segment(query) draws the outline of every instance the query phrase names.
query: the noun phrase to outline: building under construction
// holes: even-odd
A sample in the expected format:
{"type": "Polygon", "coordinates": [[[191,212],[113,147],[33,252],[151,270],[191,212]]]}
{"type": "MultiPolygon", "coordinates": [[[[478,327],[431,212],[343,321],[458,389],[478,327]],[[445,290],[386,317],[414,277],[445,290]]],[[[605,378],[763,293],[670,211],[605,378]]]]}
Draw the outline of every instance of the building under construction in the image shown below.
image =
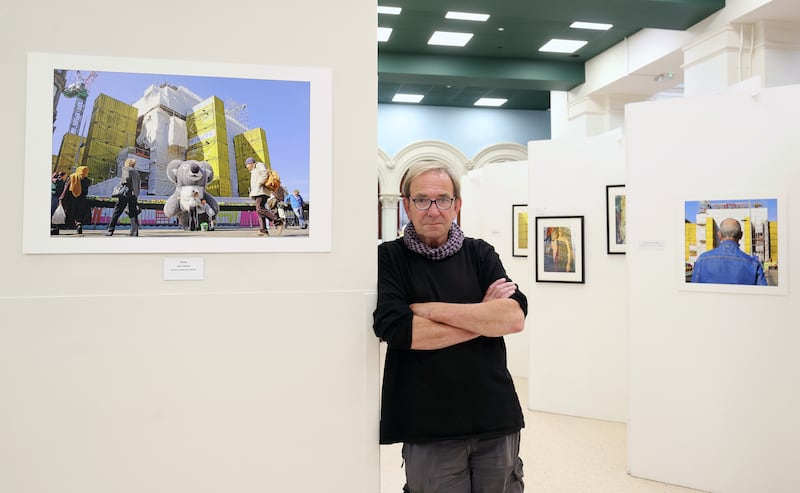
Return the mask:
{"type": "Polygon", "coordinates": [[[774,266],[778,266],[777,222],[768,220],[769,208],[756,202],[737,202],[733,203],[709,205],[696,212],[695,223],[686,222],[685,242],[686,261],[693,265],[699,255],[718,246],[717,234],[720,222],[727,218],[733,218],[740,222],[743,234],[740,244],[740,249],[749,255],[755,256],[763,263],[767,263],[774,266]]]}
{"type": "MultiPolygon", "coordinates": [[[[174,190],[174,185],[166,175],[167,164],[174,159],[206,161],[214,168],[214,178],[208,186],[209,192],[216,196],[247,196],[249,188],[249,174],[244,165],[245,158],[253,156],[271,168],[266,134],[263,128],[248,129],[240,120],[247,119],[236,113],[245,105],[227,110],[224,102],[215,96],[202,98],[187,88],[166,83],[156,83],[146,88],[140,98],[130,105],[102,93],[95,99],[85,138],[73,129],[80,105],[77,101],[70,130],[62,136],[58,154],[54,158],[55,170],[70,172],[78,165],[88,165],[93,184],[89,194],[107,196],[118,180],[122,164],[128,157],[136,160],[136,168],[142,176],[143,194],[154,196],[169,196],[174,190]]],[[[63,91],[64,70],[54,73],[54,122],[59,91],[63,91]]],[[[84,84],[79,97],[85,98],[89,90],[88,84],[84,84]]],[[[92,80],[98,75],[93,72],[87,79],[78,79],[79,83],[92,80]]]]}

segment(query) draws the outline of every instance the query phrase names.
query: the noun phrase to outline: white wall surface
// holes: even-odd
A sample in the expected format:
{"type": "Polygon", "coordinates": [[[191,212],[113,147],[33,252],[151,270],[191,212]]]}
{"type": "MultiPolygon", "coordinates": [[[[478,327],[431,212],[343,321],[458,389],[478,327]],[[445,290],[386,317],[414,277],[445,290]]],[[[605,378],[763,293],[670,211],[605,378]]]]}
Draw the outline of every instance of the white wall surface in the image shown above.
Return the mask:
{"type": "Polygon", "coordinates": [[[796,227],[800,209],[796,188],[800,180],[797,144],[800,127],[796,109],[800,106],[800,85],[761,91],[629,105],[627,110],[629,311],[630,335],[630,377],[629,466],[633,475],[714,492],[737,493],[792,493],[800,491],[797,460],[800,455],[800,394],[796,391],[800,373],[798,320],[800,316],[800,294],[790,286],[800,280],[796,227]],[[779,268],[789,284],[787,292],[771,294],[769,286],[760,294],[748,293],[681,291],[682,217],[679,206],[690,197],[729,198],[752,196],[785,197],[786,214],[778,217],[787,247],[779,252],[779,268]]]}
{"type": "MultiPolygon", "coordinates": [[[[527,257],[513,257],[512,252],[512,204],[528,204],[528,161],[514,162],[493,163],[472,171],[462,178],[462,195],[464,200],[461,212],[461,226],[467,236],[482,238],[494,246],[510,278],[517,283],[522,292],[529,296],[529,261],[527,257]]],[[[514,376],[527,378],[529,373],[529,329],[519,333],[505,336],[507,350],[509,371],[514,376]]],[[[535,305],[529,297],[530,311],[528,320],[535,316],[535,305]]]]}
{"type": "Polygon", "coordinates": [[[622,422],[627,421],[627,287],[625,255],[607,255],[606,216],[606,185],[625,184],[625,160],[622,139],[618,132],[595,137],[533,142],[529,143],[530,179],[529,226],[529,275],[530,279],[528,329],[530,340],[529,407],[535,410],[622,422]],[[584,216],[585,284],[572,284],[535,282],[535,216],[577,216],[584,216]]]}
{"type": "Polygon", "coordinates": [[[502,142],[508,142],[526,145],[528,141],[550,138],[550,115],[548,111],[511,110],[488,108],[460,108],[425,106],[402,104],[379,104],[378,109],[378,146],[390,155],[394,155],[409,145],[419,141],[438,140],[443,141],[457,148],[467,156],[471,157],[484,148],[502,142]]]}
{"type": "Polygon", "coordinates": [[[375,202],[375,182],[376,112],[375,3],[334,3],[318,0],[258,3],[235,0],[224,3],[145,0],[128,5],[89,0],[78,5],[61,2],[1,4],[0,9],[4,102],[0,133],[3,137],[4,187],[3,239],[0,250],[0,491],[11,493],[127,493],[317,491],[374,493],[378,488],[378,343],[370,328],[376,277],[374,207],[353,207],[375,202]],[[297,254],[204,254],[205,281],[163,281],[163,254],[23,255],[21,242],[26,78],[26,58],[29,51],[235,63],[331,67],[333,75],[333,251],[297,254]]]}

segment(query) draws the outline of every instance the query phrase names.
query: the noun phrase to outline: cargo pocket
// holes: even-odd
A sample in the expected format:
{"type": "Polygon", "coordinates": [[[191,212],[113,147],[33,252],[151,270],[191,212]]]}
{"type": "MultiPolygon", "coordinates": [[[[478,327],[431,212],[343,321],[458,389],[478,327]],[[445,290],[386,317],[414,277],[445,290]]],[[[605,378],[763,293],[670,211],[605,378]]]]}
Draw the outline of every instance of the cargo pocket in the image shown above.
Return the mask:
{"type": "Polygon", "coordinates": [[[523,463],[521,458],[517,458],[517,461],[514,467],[513,472],[514,483],[511,488],[507,490],[510,493],[522,493],[524,490],[524,483],[523,479],[524,475],[523,468],[523,463]]]}

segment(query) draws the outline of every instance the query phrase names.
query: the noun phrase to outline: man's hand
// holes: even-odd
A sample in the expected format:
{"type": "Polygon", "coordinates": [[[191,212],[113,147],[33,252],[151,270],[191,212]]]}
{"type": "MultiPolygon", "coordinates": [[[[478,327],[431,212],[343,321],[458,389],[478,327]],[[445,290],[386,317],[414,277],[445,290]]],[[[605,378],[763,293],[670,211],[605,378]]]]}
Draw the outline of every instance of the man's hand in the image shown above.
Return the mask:
{"type": "Polygon", "coordinates": [[[509,298],[516,290],[516,284],[507,280],[504,278],[500,278],[492,283],[488,288],[483,298],[482,302],[492,301],[492,300],[509,298]]]}

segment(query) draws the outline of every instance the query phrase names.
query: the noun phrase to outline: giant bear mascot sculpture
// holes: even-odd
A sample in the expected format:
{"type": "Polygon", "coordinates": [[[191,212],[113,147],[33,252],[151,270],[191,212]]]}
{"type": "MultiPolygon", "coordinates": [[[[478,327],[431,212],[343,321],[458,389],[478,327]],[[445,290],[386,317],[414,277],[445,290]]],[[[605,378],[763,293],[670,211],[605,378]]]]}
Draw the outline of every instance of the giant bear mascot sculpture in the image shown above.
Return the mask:
{"type": "Polygon", "coordinates": [[[184,161],[174,160],[167,165],[167,178],[176,185],[174,192],[167,200],[164,206],[164,213],[168,218],[177,217],[179,224],[185,229],[189,229],[190,212],[200,199],[205,199],[217,215],[219,211],[219,205],[213,196],[206,191],[206,186],[214,178],[214,170],[208,162],[191,160],[184,161]]]}

